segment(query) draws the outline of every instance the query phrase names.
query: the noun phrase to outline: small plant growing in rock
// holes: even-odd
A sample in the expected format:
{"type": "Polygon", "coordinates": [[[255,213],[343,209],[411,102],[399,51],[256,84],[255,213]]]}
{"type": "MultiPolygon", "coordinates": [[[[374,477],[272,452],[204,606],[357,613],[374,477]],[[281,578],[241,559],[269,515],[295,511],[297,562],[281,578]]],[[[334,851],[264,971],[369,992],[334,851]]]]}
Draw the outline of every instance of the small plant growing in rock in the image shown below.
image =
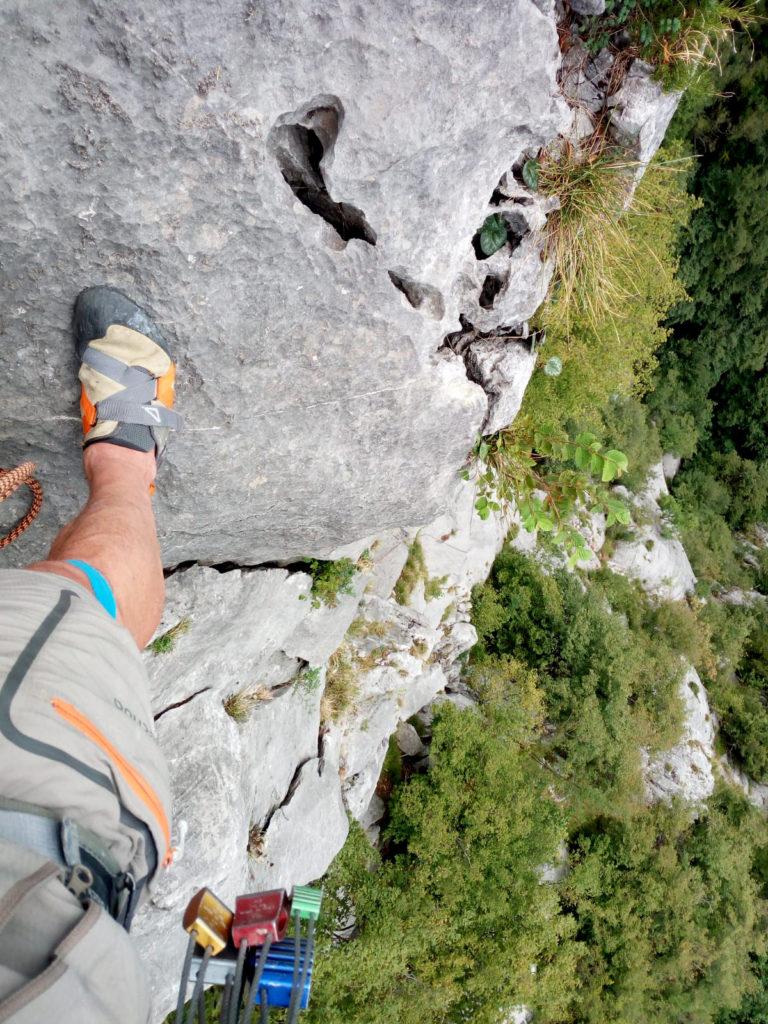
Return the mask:
{"type": "Polygon", "coordinates": [[[427,579],[424,585],[424,596],[427,601],[438,599],[442,596],[449,577],[445,575],[441,577],[434,577],[427,579]]]}
{"type": "Polygon", "coordinates": [[[506,513],[512,504],[517,508],[526,531],[551,533],[553,542],[565,550],[570,566],[590,558],[592,553],[585,538],[575,524],[583,513],[600,512],[606,514],[606,526],[630,524],[630,511],[623,501],[613,496],[605,485],[617,480],[627,469],[627,457],[619,450],[605,450],[593,433],[583,432],[572,440],[566,434],[547,425],[534,426],[524,419],[488,438],[479,439],[472,454],[472,465],[461,473],[465,480],[475,478],[477,486],[476,511],[483,520],[493,512],[506,513]]]}
{"type": "Polygon", "coordinates": [[[336,721],[343,713],[352,707],[358,688],[358,674],[356,660],[352,647],[346,641],[330,657],[327,666],[325,687],[321,701],[321,721],[336,721]]]}
{"type": "Polygon", "coordinates": [[[304,691],[309,694],[316,692],[320,685],[321,681],[321,668],[316,666],[312,667],[308,666],[302,670],[297,678],[296,685],[304,691]]]}
{"type": "Polygon", "coordinates": [[[349,558],[345,557],[336,561],[328,561],[312,560],[309,564],[309,572],[312,578],[311,602],[313,608],[318,608],[321,604],[330,607],[337,607],[339,596],[353,594],[353,582],[359,567],[349,558]]]}
{"type": "Polygon", "coordinates": [[[507,223],[500,214],[492,214],[486,218],[479,232],[479,247],[485,257],[491,256],[506,244],[508,237],[507,223]]]}
{"type": "Polygon", "coordinates": [[[222,702],[225,711],[232,719],[240,724],[244,724],[258,704],[272,699],[272,691],[267,687],[260,685],[253,689],[242,691],[229,695],[222,702]]]}
{"type": "Polygon", "coordinates": [[[417,534],[409,548],[407,558],[401,574],[394,587],[394,595],[396,602],[402,605],[407,604],[420,580],[428,578],[427,568],[422,544],[417,534]]]}
{"type": "Polygon", "coordinates": [[[417,534],[410,546],[407,559],[400,576],[395,584],[393,595],[396,601],[402,605],[407,605],[420,581],[424,586],[424,596],[427,601],[441,597],[448,578],[447,576],[430,578],[422,544],[417,534]]]}
{"type": "Polygon", "coordinates": [[[188,630],[190,625],[190,618],[184,618],[177,623],[167,631],[156,638],[148,645],[148,650],[152,652],[155,656],[168,653],[172,651],[178,638],[185,634],[188,630]]]}

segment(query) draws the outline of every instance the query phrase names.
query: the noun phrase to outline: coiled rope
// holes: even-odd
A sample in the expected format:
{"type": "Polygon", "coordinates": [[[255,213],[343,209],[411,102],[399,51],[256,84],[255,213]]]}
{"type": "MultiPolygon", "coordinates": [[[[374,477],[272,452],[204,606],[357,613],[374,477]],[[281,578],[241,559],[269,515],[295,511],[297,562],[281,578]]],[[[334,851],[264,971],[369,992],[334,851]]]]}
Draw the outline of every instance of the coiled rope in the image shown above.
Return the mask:
{"type": "Polygon", "coordinates": [[[27,529],[39,514],[43,500],[43,491],[41,485],[32,475],[35,469],[35,465],[32,461],[23,463],[14,469],[0,468],[0,503],[16,491],[19,487],[26,485],[32,493],[32,500],[26,513],[6,535],[0,538],[0,549],[7,547],[27,529]]]}

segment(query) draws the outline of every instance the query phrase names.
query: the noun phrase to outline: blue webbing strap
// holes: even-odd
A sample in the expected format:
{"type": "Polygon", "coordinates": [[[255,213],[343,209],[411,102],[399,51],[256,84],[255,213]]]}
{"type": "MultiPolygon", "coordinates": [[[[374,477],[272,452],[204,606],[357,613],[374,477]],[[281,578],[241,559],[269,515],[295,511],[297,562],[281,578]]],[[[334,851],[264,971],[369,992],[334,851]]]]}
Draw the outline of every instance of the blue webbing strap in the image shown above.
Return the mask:
{"type": "Polygon", "coordinates": [[[102,573],[86,562],[76,559],[67,559],[68,563],[81,570],[87,577],[95,597],[113,619],[117,619],[117,605],[112,589],[102,573]]]}

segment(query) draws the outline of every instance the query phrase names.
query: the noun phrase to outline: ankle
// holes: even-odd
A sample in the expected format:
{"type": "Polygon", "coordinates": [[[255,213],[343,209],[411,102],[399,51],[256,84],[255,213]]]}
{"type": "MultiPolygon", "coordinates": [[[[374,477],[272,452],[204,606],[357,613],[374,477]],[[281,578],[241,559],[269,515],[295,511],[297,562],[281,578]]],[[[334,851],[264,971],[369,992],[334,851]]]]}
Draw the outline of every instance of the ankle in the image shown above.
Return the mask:
{"type": "Polygon", "coordinates": [[[140,484],[147,492],[156,475],[156,458],[154,452],[141,452],[108,442],[99,442],[90,445],[84,450],[83,457],[84,471],[91,487],[108,480],[121,482],[126,486],[140,484]]]}

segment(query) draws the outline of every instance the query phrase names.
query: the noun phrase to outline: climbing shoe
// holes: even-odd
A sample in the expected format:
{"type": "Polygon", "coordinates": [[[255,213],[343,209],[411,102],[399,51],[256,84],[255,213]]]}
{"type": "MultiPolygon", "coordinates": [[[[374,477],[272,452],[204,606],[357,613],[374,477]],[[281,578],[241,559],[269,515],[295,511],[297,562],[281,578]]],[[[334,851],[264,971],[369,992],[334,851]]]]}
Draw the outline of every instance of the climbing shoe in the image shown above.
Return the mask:
{"type": "Polygon", "coordinates": [[[76,299],[73,317],[73,329],[77,354],[81,363],[78,377],[82,385],[80,404],[84,436],[83,447],[99,442],[107,442],[142,452],[155,451],[158,459],[165,451],[169,430],[181,427],[181,419],[173,409],[175,394],[175,368],[167,342],[144,310],[118,290],[104,285],[83,290],[76,299]]]}

